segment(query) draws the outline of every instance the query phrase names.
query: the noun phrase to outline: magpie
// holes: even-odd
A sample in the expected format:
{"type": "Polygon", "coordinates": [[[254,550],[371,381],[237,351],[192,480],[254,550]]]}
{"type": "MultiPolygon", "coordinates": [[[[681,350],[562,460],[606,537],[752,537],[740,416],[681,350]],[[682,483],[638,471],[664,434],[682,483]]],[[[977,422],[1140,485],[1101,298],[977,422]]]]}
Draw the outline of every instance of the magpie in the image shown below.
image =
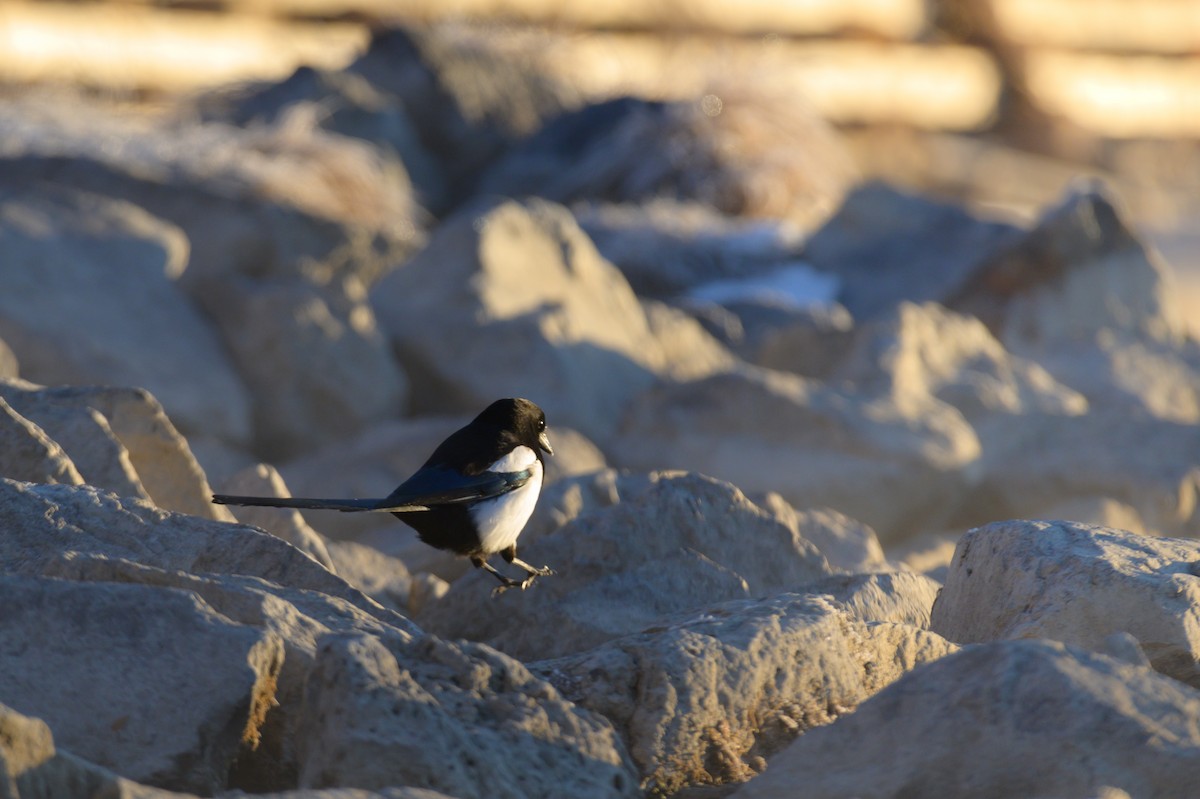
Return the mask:
{"type": "Polygon", "coordinates": [[[546,431],[545,413],[533,402],[519,397],[494,401],[471,422],[450,435],[434,451],[421,468],[383,499],[335,499],[258,497],[215,494],[212,499],[215,504],[335,510],[346,512],[389,512],[414,529],[423,543],[469,558],[476,568],[483,568],[501,582],[493,594],[515,587],[526,589],[537,577],[555,574],[549,567],[536,568],[517,557],[516,540],[533,512],[543,481],[543,453],[554,455],[546,431]],[[527,574],[519,581],[501,573],[487,561],[496,553],[527,574]]]}

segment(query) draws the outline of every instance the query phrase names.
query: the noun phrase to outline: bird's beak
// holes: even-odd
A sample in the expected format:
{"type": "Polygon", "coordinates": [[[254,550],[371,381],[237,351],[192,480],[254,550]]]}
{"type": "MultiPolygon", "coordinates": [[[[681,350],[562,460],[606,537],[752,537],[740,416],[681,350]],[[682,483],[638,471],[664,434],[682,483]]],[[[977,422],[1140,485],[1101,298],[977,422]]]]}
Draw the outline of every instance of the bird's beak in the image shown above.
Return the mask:
{"type": "Polygon", "coordinates": [[[538,437],[538,444],[540,448],[550,455],[554,454],[547,435],[543,430],[538,437]]]}

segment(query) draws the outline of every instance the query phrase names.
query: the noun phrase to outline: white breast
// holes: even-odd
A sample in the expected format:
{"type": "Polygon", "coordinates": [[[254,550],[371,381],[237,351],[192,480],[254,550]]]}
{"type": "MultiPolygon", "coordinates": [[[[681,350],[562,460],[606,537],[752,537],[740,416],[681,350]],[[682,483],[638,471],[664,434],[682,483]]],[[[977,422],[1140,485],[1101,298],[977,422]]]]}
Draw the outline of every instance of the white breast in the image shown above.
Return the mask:
{"type": "Polygon", "coordinates": [[[529,447],[522,445],[517,447],[491,465],[487,470],[493,472],[517,472],[528,468],[537,461],[536,453],[529,447]]]}
{"type": "Polygon", "coordinates": [[[543,480],[543,466],[527,447],[521,447],[505,458],[512,458],[515,453],[524,450],[532,455],[532,463],[513,468],[498,468],[506,459],[502,459],[492,467],[491,471],[519,471],[526,468],[530,470],[532,476],[524,485],[499,497],[475,504],[471,510],[471,515],[479,533],[481,550],[487,554],[499,552],[513,545],[531,516],[539,495],[543,480]]]}

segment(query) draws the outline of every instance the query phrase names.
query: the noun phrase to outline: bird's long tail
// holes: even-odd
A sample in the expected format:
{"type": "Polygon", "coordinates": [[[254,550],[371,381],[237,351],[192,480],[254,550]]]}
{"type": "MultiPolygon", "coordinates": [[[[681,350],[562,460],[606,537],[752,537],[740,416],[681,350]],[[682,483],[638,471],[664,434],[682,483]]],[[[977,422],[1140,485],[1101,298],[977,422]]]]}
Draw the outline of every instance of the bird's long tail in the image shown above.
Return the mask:
{"type": "Polygon", "coordinates": [[[308,498],[283,498],[214,494],[211,501],[215,504],[245,506],[255,506],[306,509],[323,509],[347,512],[358,512],[378,510],[381,500],[377,499],[330,499],[308,498]]]}

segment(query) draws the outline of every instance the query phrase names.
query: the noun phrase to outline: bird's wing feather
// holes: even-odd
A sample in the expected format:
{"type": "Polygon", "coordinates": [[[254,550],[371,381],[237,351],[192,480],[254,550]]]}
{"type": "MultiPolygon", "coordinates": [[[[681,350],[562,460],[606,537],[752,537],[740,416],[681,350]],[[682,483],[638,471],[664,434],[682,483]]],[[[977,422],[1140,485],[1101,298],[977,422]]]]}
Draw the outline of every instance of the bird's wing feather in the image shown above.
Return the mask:
{"type": "Polygon", "coordinates": [[[484,472],[473,475],[465,475],[451,468],[425,467],[412,476],[387,497],[370,509],[380,511],[419,510],[437,506],[471,501],[496,497],[520,487],[530,480],[532,473],[529,469],[513,472],[484,472]]]}

